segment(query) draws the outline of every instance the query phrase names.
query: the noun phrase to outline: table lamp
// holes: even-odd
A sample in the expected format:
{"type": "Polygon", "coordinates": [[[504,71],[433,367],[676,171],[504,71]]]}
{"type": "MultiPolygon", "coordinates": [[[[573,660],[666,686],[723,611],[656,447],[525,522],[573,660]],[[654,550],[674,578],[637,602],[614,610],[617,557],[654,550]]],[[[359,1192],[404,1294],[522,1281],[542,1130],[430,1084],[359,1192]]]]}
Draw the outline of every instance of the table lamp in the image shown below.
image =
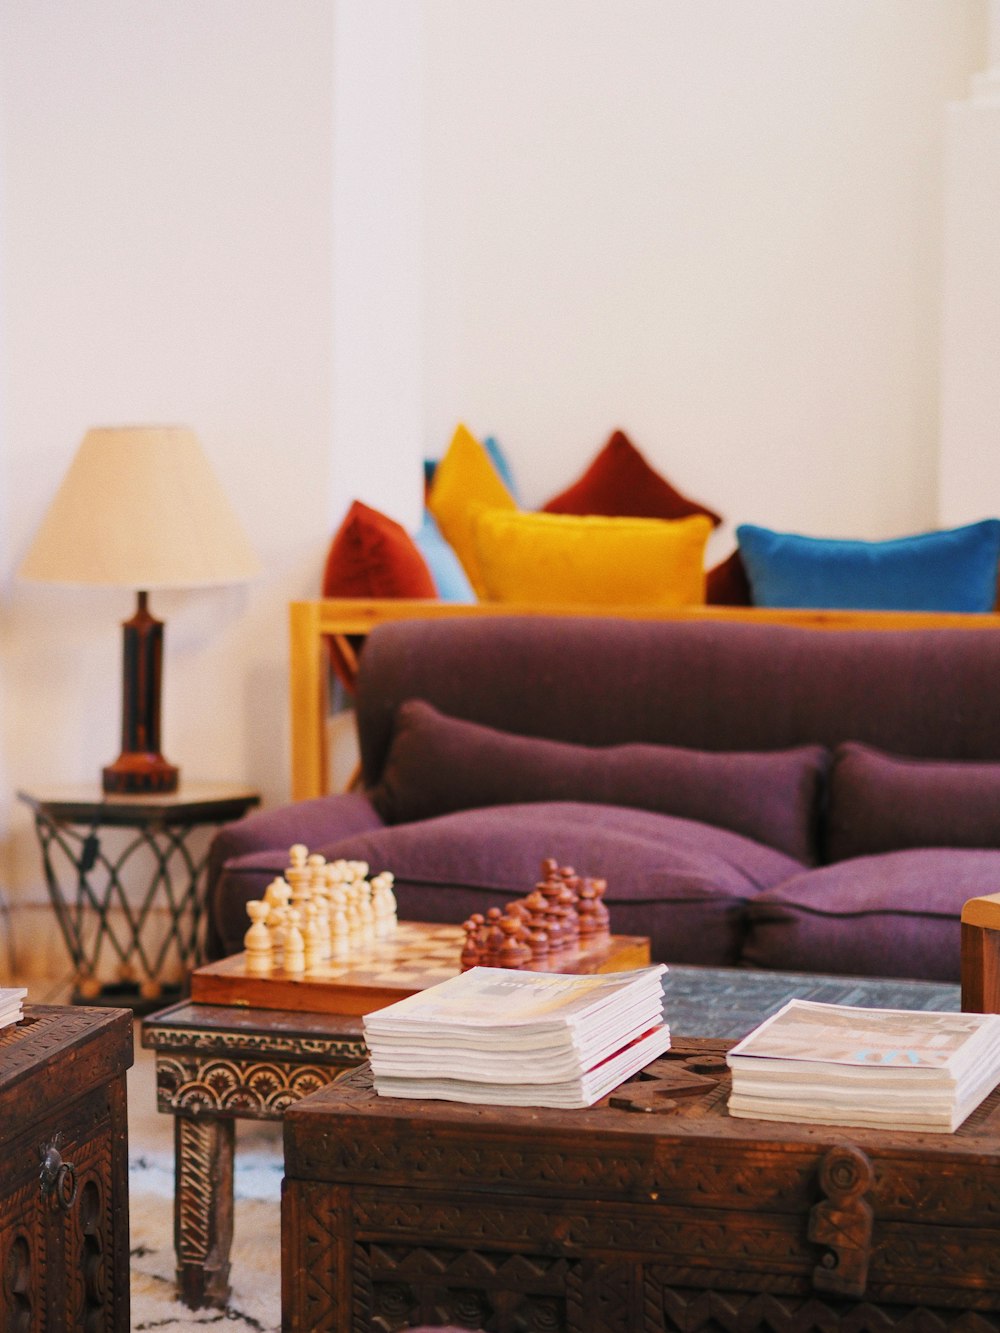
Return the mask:
{"type": "Polygon", "coordinates": [[[136,614],[123,624],[122,752],[116,761],[103,769],[103,789],[110,794],[167,793],[177,790],[179,770],[160,754],[160,711],[163,623],[150,614],[147,604],[150,589],[208,586],[251,579],[261,568],[193,432],[178,425],[95,428],[87,432],[18,572],[23,579],[77,585],[123,586],[139,589],[136,614]]]}

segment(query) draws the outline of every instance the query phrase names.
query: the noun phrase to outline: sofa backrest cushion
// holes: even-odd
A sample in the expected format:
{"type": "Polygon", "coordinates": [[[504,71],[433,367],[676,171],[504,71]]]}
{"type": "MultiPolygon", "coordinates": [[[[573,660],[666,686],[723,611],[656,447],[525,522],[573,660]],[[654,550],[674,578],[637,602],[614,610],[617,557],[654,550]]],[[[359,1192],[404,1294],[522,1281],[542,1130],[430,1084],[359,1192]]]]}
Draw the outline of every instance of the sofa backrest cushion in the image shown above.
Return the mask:
{"type": "Polygon", "coordinates": [[[1000,848],[1000,763],[921,760],[885,753],[859,743],[846,743],[837,748],[830,783],[825,857],[830,861],[918,847],[1000,848]]]}
{"type": "Polygon", "coordinates": [[[692,819],[742,834],[807,864],[815,860],[819,792],[829,753],[817,745],[759,753],[708,752],[638,743],[603,748],[522,736],[445,716],[424,701],[410,700],[400,706],[387,762],[371,798],[381,817],[391,824],[425,819],[460,810],[528,802],[572,801],[635,808],[692,819]]]}
{"type": "Polygon", "coordinates": [[[522,735],[603,746],[639,742],[706,750],[779,750],[812,743],[831,748],[848,739],[912,757],[1000,762],[1000,708],[996,704],[1000,665],[1000,631],[991,628],[915,630],[831,630],[718,620],[621,619],[610,617],[464,616],[384,623],[367,636],[355,695],[363,777],[368,788],[378,783],[390,745],[398,706],[408,698],[423,698],[445,714],[522,735]]]}

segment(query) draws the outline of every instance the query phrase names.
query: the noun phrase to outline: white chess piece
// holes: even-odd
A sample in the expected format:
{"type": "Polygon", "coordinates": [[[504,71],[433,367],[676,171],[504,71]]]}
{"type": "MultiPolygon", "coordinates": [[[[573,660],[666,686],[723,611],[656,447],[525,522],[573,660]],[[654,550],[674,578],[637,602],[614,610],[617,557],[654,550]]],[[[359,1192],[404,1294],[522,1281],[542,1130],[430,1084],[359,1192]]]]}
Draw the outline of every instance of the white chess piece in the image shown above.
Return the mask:
{"type": "Polygon", "coordinates": [[[341,961],[350,955],[350,927],[347,909],[346,893],[343,884],[338,884],[331,895],[330,918],[330,956],[332,960],[341,961]]]}
{"type": "Polygon", "coordinates": [[[291,906],[288,910],[284,943],[283,966],[285,972],[294,975],[301,975],[305,970],[305,943],[302,932],[301,914],[297,908],[291,906]]]}
{"type": "Polygon", "coordinates": [[[283,878],[277,878],[271,882],[265,893],[265,900],[269,903],[270,909],[268,920],[270,930],[272,949],[272,961],[274,965],[283,965],[285,942],[290,908],[291,888],[283,878]]]}
{"type": "Polygon", "coordinates": [[[251,924],[244,937],[244,946],[246,953],[246,971],[255,975],[268,974],[273,967],[271,934],[266,923],[271,910],[269,904],[262,900],[252,900],[247,903],[246,908],[251,924]]]}
{"type": "Polygon", "coordinates": [[[306,917],[303,933],[304,945],[304,967],[306,972],[311,972],[324,962],[324,941],[323,932],[319,917],[319,903],[313,900],[307,904],[306,917]]]}

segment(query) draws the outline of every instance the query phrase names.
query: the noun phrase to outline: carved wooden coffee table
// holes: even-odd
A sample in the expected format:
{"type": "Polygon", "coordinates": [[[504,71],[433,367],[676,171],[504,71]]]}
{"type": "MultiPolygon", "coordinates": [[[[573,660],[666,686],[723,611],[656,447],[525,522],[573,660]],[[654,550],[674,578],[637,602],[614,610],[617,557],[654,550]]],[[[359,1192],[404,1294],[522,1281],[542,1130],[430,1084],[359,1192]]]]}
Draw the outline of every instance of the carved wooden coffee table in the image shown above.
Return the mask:
{"type": "MultiPolygon", "coordinates": [[[[289,1106],[353,1069],[366,1057],[361,1016],[458,972],[463,929],[401,922],[395,951],[382,943],[367,960],[359,954],[348,964],[327,966],[325,976],[248,975],[243,954],[205,965],[191,975],[191,999],[159,1012],[142,1022],[141,1044],[156,1051],[158,1108],[175,1116],[175,1244],[179,1296],[189,1307],[224,1306],[228,1297],[233,1218],[233,1172],[236,1119],[279,1120],[289,1106]]],[[[646,937],[610,935],[559,955],[560,969],[569,972],[608,972],[644,966],[649,962],[649,941],[646,937]]]]}
{"type": "Polygon", "coordinates": [[[510,1333],[533,1328],[559,1333],[652,1333],[745,1330],[791,1333],[813,1330],[983,1333],[1000,1328],[1000,1089],[953,1134],[923,1134],[788,1124],[729,1118],[725,1043],[680,1038],[669,1054],[594,1108],[572,1111],[477,1106],[377,1097],[366,1065],[289,1110],[284,1122],[285,1160],[282,1224],[283,1328],[298,1333],[388,1333],[425,1324],[510,1333]]]}
{"type": "MultiPolygon", "coordinates": [[[[179,1296],[189,1307],[224,1306],[228,1295],[233,1218],[233,1172],[236,1119],[279,1121],[288,1107],[354,1069],[366,1056],[358,1011],[351,1015],[214,1003],[184,1001],[142,1021],[141,1044],[156,1053],[158,1109],[175,1117],[175,1245],[179,1296]]],[[[736,1039],[792,997],[860,1005],[958,1010],[958,985],[679,966],[672,965],[663,982],[672,1031],[736,1039]]]]}

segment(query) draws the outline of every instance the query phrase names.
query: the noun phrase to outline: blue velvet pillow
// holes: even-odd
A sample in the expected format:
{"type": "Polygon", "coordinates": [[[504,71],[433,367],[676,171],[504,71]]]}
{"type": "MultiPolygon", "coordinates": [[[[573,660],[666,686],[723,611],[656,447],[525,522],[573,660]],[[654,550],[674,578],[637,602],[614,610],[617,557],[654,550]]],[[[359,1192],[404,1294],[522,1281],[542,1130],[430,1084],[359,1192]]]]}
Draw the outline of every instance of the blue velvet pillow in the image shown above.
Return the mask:
{"type": "Polygon", "coordinates": [[[473,603],[477,601],[475,593],[457,556],[442,534],[431,514],[425,510],[421,527],[414,535],[413,540],[429,568],[439,599],[450,602],[473,603]]]}
{"type": "Polygon", "coordinates": [[[740,553],[751,587],[753,605],[769,607],[962,612],[990,612],[995,608],[1000,551],[1000,519],[988,519],[962,527],[877,542],[807,537],[744,524],[736,529],[740,553]]]}

